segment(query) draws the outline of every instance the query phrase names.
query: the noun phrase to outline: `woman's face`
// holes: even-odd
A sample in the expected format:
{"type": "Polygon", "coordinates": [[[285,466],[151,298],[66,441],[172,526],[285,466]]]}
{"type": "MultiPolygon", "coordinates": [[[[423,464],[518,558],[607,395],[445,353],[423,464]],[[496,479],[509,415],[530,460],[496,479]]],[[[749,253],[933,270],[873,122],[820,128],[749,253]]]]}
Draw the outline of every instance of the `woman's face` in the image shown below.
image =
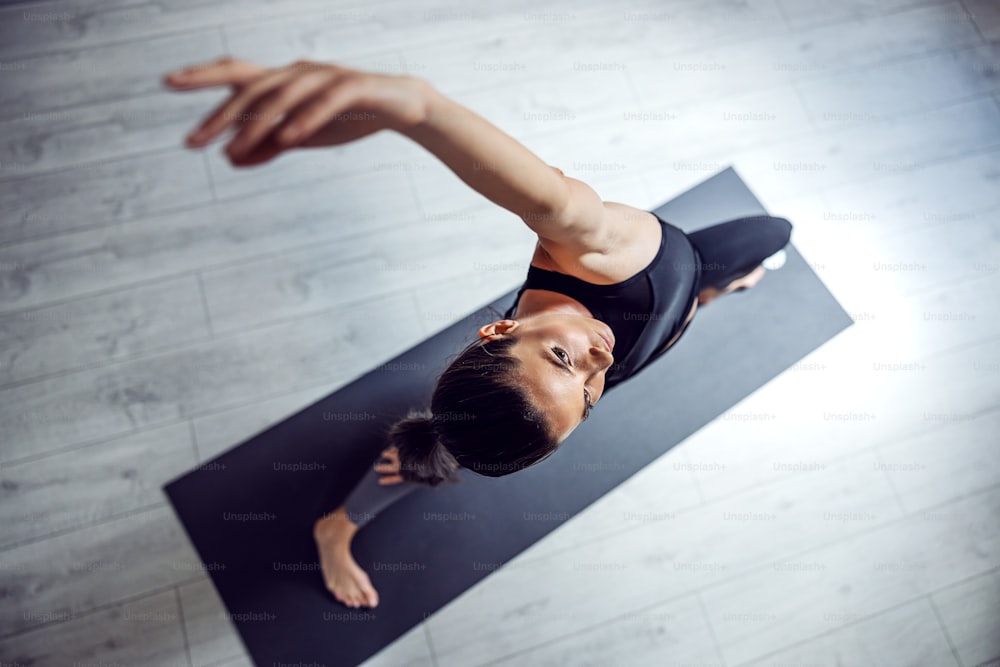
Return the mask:
{"type": "Polygon", "coordinates": [[[523,317],[517,320],[505,319],[486,325],[479,330],[479,335],[484,338],[498,334],[511,335],[518,340],[511,353],[520,360],[528,390],[537,405],[544,408],[562,442],[583,420],[588,399],[590,404],[596,404],[604,390],[606,370],[614,363],[614,358],[602,336],[607,338],[613,350],[614,335],[609,326],[599,320],[575,314],[563,313],[543,313],[523,317]]]}

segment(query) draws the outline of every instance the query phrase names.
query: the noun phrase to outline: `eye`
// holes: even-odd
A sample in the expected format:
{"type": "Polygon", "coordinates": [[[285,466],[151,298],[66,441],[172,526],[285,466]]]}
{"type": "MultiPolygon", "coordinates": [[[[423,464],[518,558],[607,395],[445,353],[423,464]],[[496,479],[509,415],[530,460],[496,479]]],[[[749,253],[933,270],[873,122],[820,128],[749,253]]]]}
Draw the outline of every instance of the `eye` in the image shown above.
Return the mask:
{"type": "Polygon", "coordinates": [[[557,356],[561,353],[565,358],[567,363],[569,362],[569,358],[567,353],[561,348],[557,347],[553,347],[552,350],[556,352],[557,356]]]}
{"type": "MultiPolygon", "coordinates": [[[[590,412],[593,407],[593,404],[589,393],[584,389],[584,395],[586,408],[586,412],[583,418],[585,421],[589,416],[590,412]]],[[[558,356],[561,352],[565,357],[568,363],[569,358],[567,353],[561,348],[557,347],[553,347],[552,349],[558,356]]]]}

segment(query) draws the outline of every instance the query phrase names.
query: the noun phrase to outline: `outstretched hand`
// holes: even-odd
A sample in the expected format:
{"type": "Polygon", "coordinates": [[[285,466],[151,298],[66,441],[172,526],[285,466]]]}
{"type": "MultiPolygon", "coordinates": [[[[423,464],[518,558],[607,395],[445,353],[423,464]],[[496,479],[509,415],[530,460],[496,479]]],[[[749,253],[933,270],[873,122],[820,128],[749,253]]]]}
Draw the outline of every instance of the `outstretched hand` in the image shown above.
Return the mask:
{"type": "Polygon", "coordinates": [[[387,463],[381,461],[375,464],[374,469],[378,473],[387,473],[378,479],[380,485],[390,485],[405,481],[399,473],[401,468],[398,456],[398,448],[394,446],[382,451],[381,458],[388,459],[387,463]]]}
{"type": "Polygon", "coordinates": [[[387,75],[351,69],[331,64],[301,60],[282,68],[268,68],[238,59],[225,58],[212,62],[169,73],[162,81],[177,92],[230,85],[233,94],[209,115],[187,138],[188,147],[203,147],[231,125],[240,128],[226,148],[226,154],[234,166],[252,166],[269,161],[281,152],[295,148],[331,146],[350,142],[384,129],[400,130],[420,123],[423,111],[423,80],[405,75],[387,75]]]}

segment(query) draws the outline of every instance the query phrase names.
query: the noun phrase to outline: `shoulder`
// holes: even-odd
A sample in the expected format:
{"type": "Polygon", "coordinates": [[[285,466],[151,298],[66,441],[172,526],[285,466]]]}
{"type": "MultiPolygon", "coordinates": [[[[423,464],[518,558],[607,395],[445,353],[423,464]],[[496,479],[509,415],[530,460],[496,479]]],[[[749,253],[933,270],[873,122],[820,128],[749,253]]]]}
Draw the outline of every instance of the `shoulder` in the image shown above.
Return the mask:
{"type": "Polygon", "coordinates": [[[613,284],[627,280],[647,267],[659,250],[662,229],[658,219],[650,212],[617,202],[604,202],[604,211],[601,223],[604,232],[595,237],[602,239],[602,244],[592,247],[571,246],[539,237],[531,264],[540,268],[570,275],[595,284],[613,284]]]}

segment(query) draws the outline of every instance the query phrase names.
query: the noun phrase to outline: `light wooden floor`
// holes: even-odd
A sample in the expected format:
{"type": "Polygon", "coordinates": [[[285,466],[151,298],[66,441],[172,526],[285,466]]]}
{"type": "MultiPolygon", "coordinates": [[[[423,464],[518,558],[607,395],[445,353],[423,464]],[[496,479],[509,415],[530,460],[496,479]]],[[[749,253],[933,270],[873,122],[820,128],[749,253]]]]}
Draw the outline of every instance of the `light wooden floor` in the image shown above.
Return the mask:
{"type": "Polygon", "coordinates": [[[226,92],[176,94],[159,85],[164,71],[229,54],[276,66],[306,57],[388,72],[412,71],[493,121],[565,173],[591,183],[604,198],[649,208],[732,163],[770,210],[795,222],[793,241],[857,323],[369,661],[368,666],[589,665],[996,665],[1000,659],[1000,284],[1000,6],[993,0],[562,0],[551,4],[513,0],[486,8],[439,0],[366,4],[341,2],[62,0],[6,6],[0,13],[0,655],[3,664],[238,665],[250,662],[159,486],[395,356],[522,281],[533,245],[531,230],[472,191],[425,151],[395,135],[378,136],[335,150],[301,152],[254,171],[229,168],[217,145],[198,153],[182,148],[182,137],[226,92]]]}

